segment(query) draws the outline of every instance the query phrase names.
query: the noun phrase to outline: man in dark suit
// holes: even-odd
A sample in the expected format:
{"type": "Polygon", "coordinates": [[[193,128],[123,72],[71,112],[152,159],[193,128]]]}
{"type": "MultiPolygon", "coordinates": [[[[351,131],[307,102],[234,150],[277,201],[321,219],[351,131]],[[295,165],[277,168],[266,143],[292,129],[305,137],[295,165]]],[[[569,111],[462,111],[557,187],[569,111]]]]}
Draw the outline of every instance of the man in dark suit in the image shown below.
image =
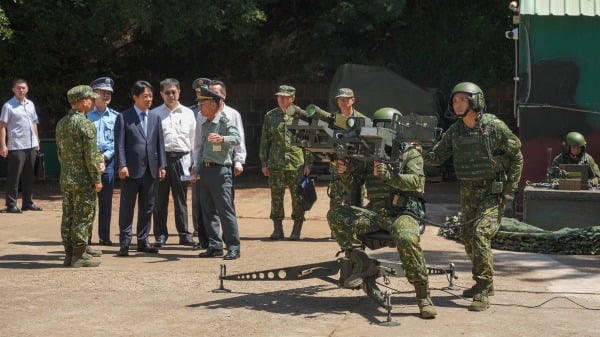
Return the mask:
{"type": "Polygon", "coordinates": [[[155,185],[156,179],[163,180],[166,175],[166,158],[163,131],[160,117],[155,113],[149,112],[153,97],[153,87],[147,81],[136,81],[130,90],[135,104],[117,117],[115,128],[115,156],[117,160],[118,173],[121,180],[120,207],[119,216],[120,238],[120,250],[117,256],[127,256],[132,235],[132,225],[136,199],[140,198],[138,204],[137,230],[138,252],[153,253],[158,253],[158,248],[151,246],[148,241],[148,237],[150,230],[150,223],[155,201],[155,185]]]}

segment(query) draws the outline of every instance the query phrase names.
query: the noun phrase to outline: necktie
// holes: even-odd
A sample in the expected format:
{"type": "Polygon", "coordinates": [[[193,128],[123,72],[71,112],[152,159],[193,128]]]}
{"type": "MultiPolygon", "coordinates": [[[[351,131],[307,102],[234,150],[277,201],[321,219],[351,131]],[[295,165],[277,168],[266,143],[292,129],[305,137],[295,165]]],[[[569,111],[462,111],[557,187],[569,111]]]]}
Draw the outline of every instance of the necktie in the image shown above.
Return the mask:
{"type": "Polygon", "coordinates": [[[144,135],[147,136],[147,117],[146,119],[147,114],[146,112],[142,112],[141,114],[142,118],[142,127],[144,131],[144,135]]]}

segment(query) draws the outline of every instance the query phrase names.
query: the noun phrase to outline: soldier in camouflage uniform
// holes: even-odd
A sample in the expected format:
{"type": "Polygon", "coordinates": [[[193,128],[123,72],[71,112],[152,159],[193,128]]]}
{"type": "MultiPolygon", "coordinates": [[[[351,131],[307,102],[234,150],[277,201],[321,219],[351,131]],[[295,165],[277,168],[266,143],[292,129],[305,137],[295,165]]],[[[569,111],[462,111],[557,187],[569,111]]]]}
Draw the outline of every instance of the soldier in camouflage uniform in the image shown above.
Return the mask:
{"type": "Polygon", "coordinates": [[[310,155],[301,148],[291,144],[293,135],[287,128],[292,122],[294,118],[286,114],[286,110],[291,107],[295,99],[295,88],[288,85],[280,85],[276,94],[279,107],[267,112],[264,118],[260,142],[259,156],[263,174],[268,177],[268,184],[271,190],[271,211],[270,216],[274,224],[274,230],[270,237],[273,241],[283,239],[284,235],[282,220],[285,218],[283,202],[286,185],[290,190],[292,202],[292,218],[294,222],[290,240],[299,240],[305,213],[301,203],[301,191],[299,186],[302,176],[310,174],[310,155]]]}
{"type": "Polygon", "coordinates": [[[98,96],[89,86],[81,85],[71,88],[67,93],[67,97],[72,109],[57,123],[56,134],[58,158],[61,166],[60,184],[63,198],[63,210],[61,226],[61,234],[66,254],[64,265],[74,267],[97,267],[101,262],[85,252],[95,214],[97,194],[102,189],[101,176],[103,161],[96,143],[96,130],[93,123],[86,118],[86,114],[93,109],[93,100],[98,96]]]}
{"type": "MultiPolygon", "coordinates": [[[[362,206],[362,200],[364,196],[363,190],[364,188],[360,185],[355,191],[345,192],[341,184],[339,178],[336,174],[335,161],[332,161],[330,165],[330,173],[332,177],[331,181],[329,185],[328,194],[330,198],[330,208],[343,204],[349,205],[362,206]]],[[[349,88],[339,88],[336,96],[336,102],[339,110],[334,113],[336,114],[340,114],[346,117],[359,117],[369,121],[370,125],[370,119],[355,109],[353,106],[355,99],[353,90],[349,88]]]]}
{"type": "MultiPolygon", "coordinates": [[[[423,318],[435,318],[437,312],[429,296],[428,274],[423,250],[420,246],[420,238],[419,223],[425,214],[423,196],[425,184],[422,154],[412,144],[404,143],[400,162],[392,164],[379,162],[364,162],[356,160],[338,160],[337,169],[342,186],[349,191],[360,189],[360,186],[365,186],[369,197],[369,204],[364,208],[348,205],[335,205],[327,214],[328,221],[336,240],[348,257],[353,250],[362,248],[363,244],[356,236],[382,229],[389,232],[395,242],[407,279],[415,287],[420,313],[423,318]]],[[[374,125],[382,121],[391,122],[393,114],[400,114],[398,110],[391,108],[381,108],[373,114],[374,125]]],[[[353,269],[353,274],[344,280],[344,287],[354,288],[362,284],[361,271],[353,269]]]]}
{"type": "Polygon", "coordinates": [[[455,172],[460,184],[461,221],[461,234],[466,252],[473,264],[472,273],[477,285],[464,291],[462,296],[473,297],[473,301],[469,307],[470,311],[483,311],[489,308],[489,296],[493,294],[493,258],[491,248],[491,241],[498,231],[506,202],[511,200],[517,190],[523,164],[523,157],[520,150],[521,142],[501,120],[490,114],[485,114],[485,99],[482,91],[475,83],[463,82],[456,85],[452,91],[449,105],[449,109],[458,119],[443,135],[441,139],[425,157],[425,164],[439,166],[452,156],[455,172]]]}
{"type": "Polygon", "coordinates": [[[587,143],[583,135],[578,132],[570,132],[565,136],[565,140],[563,143],[563,152],[554,158],[551,166],[548,171],[549,178],[560,178],[560,164],[573,164],[588,165],[589,169],[588,178],[591,179],[594,186],[598,184],[598,178],[600,178],[600,169],[591,155],[586,151],[587,143]]]}

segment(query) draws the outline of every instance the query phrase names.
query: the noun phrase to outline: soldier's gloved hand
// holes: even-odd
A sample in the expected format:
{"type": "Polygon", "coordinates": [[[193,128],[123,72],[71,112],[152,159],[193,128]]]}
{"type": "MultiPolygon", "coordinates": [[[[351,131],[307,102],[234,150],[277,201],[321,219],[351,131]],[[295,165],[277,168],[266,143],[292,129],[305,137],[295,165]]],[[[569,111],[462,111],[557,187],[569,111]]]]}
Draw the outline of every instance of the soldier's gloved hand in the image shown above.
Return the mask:
{"type": "Polygon", "coordinates": [[[377,161],[375,161],[374,164],[374,170],[373,174],[378,177],[382,178],[389,179],[391,175],[390,169],[388,164],[377,161]]]}

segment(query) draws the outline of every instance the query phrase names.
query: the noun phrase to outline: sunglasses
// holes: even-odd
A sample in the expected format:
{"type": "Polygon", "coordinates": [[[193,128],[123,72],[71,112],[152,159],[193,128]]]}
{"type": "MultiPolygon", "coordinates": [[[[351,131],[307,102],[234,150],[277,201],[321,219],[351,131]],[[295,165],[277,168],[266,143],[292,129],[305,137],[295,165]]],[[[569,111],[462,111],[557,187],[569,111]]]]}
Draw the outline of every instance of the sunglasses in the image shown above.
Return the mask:
{"type": "Polygon", "coordinates": [[[168,96],[171,95],[176,95],[177,93],[177,91],[173,90],[169,91],[164,91],[163,93],[168,96]]]}

